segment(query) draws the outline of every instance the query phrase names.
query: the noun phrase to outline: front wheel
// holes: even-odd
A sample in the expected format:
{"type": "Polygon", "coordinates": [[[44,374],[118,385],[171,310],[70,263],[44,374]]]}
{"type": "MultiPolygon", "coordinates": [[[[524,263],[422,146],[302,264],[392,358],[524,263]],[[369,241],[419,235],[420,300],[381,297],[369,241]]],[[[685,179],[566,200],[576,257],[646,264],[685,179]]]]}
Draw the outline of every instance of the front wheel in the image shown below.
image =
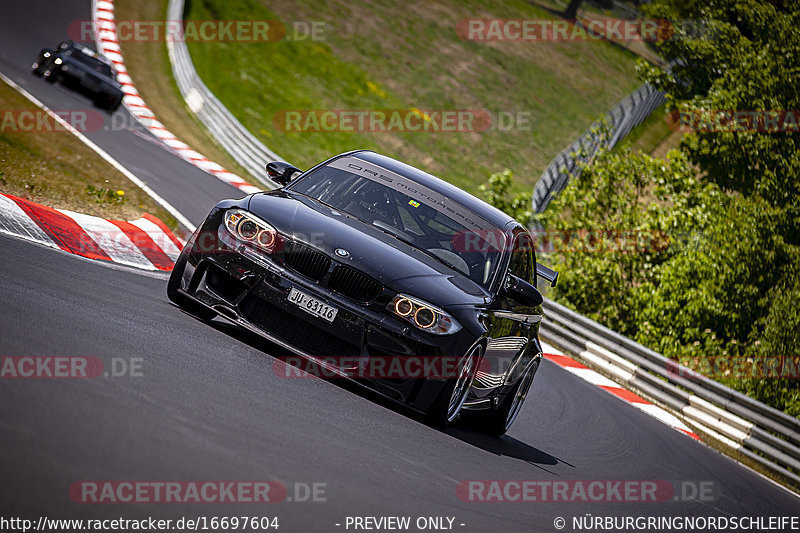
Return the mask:
{"type": "Polygon", "coordinates": [[[468,417],[466,411],[464,415],[470,425],[482,432],[499,437],[505,434],[514,422],[523,405],[535,376],[539,361],[535,361],[528,369],[524,375],[507,395],[496,409],[490,413],[470,412],[468,417]]]}
{"type": "Polygon", "coordinates": [[[119,108],[122,103],[123,99],[123,95],[119,95],[119,96],[112,98],[110,106],[111,111],[116,112],[119,108]]]}
{"type": "Polygon", "coordinates": [[[454,420],[459,414],[471,388],[475,375],[483,355],[483,344],[477,344],[459,361],[457,377],[449,379],[440,394],[427,413],[426,419],[428,423],[436,427],[443,427],[454,420]]]}
{"type": "Polygon", "coordinates": [[[183,310],[204,321],[208,321],[212,319],[216,316],[216,312],[194,301],[189,298],[179,290],[188,257],[184,249],[179,256],[172,271],[167,286],[167,295],[170,300],[183,310]]]}
{"type": "Polygon", "coordinates": [[[54,83],[57,81],[58,77],[58,72],[53,70],[47,69],[43,74],[43,78],[49,83],[54,83]]]}

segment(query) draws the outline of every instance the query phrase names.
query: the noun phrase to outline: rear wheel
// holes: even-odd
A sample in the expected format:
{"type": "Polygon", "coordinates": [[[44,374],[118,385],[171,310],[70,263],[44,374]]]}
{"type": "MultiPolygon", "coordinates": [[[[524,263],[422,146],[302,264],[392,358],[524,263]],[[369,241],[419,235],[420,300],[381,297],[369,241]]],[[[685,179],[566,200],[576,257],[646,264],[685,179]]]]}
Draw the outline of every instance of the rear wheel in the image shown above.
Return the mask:
{"type": "Polygon", "coordinates": [[[123,99],[123,96],[119,95],[120,96],[112,97],[111,101],[110,108],[113,111],[117,111],[121,104],[123,99]]]}
{"type": "Polygon", "coordinates": [[[99,93],[93,97],[93,102],[96,107],[103,109],[109,109],[110,105],[108,96],[102,93],[99,93]]]}
{"type": "Polygon", "coordinates": [[[458,416],[471,388],[478,366],[483,355],[483,345],[479,344],[472,347],[459,363],[457,377],[449,379],[437,399],[428,411],[426,416],[428,423],[436,427],[443,427],[454,420],[458,416]]]}
{"type": "Polygon", "coordinates": [[[499,437],[505,434],[514,422],[523,405],[534,378],[539,363],[537,361],[532,365],[495,410],[489,413],[470,412],[468,418],[466,411],[464,414],[471,426],[485,433],[499,437]]]}
{"type": "Polygon", "coordinates": [[[218,313],[192,300],[180,291],[181,282],[188,258],[186,252],[182,251],[177,260],[170,276],[167,286],[167,295],[170,300],[183,310],[204,321],[208,321],[214,318],[218,313]]]}

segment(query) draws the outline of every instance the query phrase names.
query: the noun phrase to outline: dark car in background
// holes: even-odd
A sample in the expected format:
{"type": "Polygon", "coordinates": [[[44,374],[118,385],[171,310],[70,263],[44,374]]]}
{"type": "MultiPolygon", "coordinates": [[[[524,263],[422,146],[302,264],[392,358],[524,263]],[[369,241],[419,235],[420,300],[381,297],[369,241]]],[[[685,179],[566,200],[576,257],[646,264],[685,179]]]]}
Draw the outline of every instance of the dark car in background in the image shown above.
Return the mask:
{"type": "Polygon", "coordinates": [[[190,238],[175,265],[167,289],[170,300],[205,321],[219,315],[303,357],[328,363],[334,356],[346,361],[334,369],[347,377],[358,376],[358,368],[377,358],[431,357],[455,361],[452,372],[416,378],[411,376],[365,376],[355,380],[424,414],[432,425],[443,426],[461,414],[462,420],[486,432],[500,436],[510,427],[523,403],[543,355],[538,336],[542,297],[536,288],[537,274],[554,284],[558,274],[536,264],[531,235],[519,222],[471,195],[431,175],[403,163],[367,150],[340,154],[304,172],[284,162],[269,163],[266,171],[284,188],[218,203],[190,238]]]}
{"type": "Polygon", "coordinates": [[[119,108],[124,96],[121,85],[116,81],[116,73],[109,61],[90,48],[71,41],[63,41],[53,49],[42,49],[32,67],[32,72],[50,82],[60,82],[65,86],[88,95],[98,107],[114,111],[119,108]]]}

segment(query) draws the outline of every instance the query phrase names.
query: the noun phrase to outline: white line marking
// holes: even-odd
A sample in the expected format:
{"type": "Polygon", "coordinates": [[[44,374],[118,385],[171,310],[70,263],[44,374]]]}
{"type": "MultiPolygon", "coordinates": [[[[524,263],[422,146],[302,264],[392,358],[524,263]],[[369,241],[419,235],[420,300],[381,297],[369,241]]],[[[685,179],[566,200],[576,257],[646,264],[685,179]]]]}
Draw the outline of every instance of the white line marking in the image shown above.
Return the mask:
{"type": "Polygon", "coordinates": [[[667,411],[655,405],[651,404],[633,403],[634,407],[635,407],[664,423],[673,427],[691,432],[693,431],[675,416],[667,411]]]}
{"type": "Polygon", "coordinates": [[[564,367],[565,370],[594,385],[599,386],[604,386],[618,388],[622,388],[619,384],[588,368],[564,367]]]}

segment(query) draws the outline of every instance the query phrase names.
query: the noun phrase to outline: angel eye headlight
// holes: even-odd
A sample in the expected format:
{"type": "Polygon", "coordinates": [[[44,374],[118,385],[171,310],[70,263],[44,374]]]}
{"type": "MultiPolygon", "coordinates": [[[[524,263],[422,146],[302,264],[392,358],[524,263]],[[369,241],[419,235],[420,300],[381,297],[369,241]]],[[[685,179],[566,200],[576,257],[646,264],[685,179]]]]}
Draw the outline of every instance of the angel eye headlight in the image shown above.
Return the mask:
{"type": "Polygon", "coordinates": [[[396,314],[402,317],[407,317],[412,314],[413,310],[413,303],[408,298],[402,298],[398,299],[394,305],[394,310],[396,314]]]}
{"type": "Polygon", "coordinates": [[[265,251],[272,252],[277,236],[277,232],[274,227],[249,212],[239,209],[231,209],[226,212],[224,216],[224,224],[229,233],[239,240],[247,242],[265,251]]]}
{"type": "Polygon", "coordinates": [[[261,229],[258,233],[256,238],[258,244],[266,248],[271,247],[274,243],[276,239],[275,232],[265,229],[261,229]]]}
{"type": "Polygon", "coordinates": [[[426,329],[432,327],[436,321],[437,316],[435,312],[430,309],[426,307],[419,307],[414,315],[414,320],[416,325],[422,329],[426,329]]]}
{"type": "Polygon", "coordinates": [[[451,316],[446,312],[436,307],[421,300],[403,294],[399,294],[387,305],[387,309],[395,315],[412,324],[420,330],[439,335],[442,335],[454,333],[461,329],[460,324],[451,316]]]}
{"type": "Polygon", "coordinates": [[[249,241],[254,240],[260,230],[257,224],[251,220],[244,218],[237,226],[237,234],[242,240],[249,241]]]}

